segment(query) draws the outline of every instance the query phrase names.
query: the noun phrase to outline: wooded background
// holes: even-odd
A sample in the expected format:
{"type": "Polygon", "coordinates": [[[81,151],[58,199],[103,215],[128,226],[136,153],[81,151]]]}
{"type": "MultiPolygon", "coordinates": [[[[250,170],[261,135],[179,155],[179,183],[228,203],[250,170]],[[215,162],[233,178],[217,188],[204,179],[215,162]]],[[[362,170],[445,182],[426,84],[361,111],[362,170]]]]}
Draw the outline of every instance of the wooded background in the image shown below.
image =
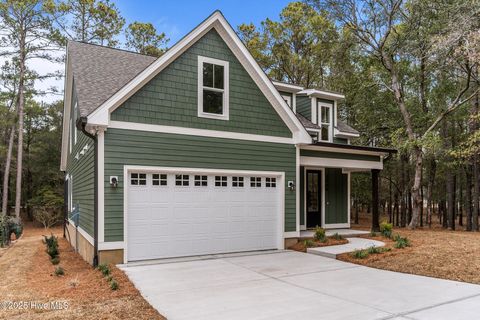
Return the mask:
{"type": "MultiPolygon", "coordinates": [[[[362,133],[352,144],[392,147],[399,149],[398,155],[388,160],[381,174],[381,206],[388,219],[397,226],[438,226],[478,231],[480,184],[479,160],[480,120],[479,66],[480,58],[480,0],[403,1],[399,0],[310,0],[303,2],[292,2],[283,9],[279,17],[266,18],[259,26],[246,22],[237,28],[237,32],[259,64],[272,79],[314,88],[334,90],[344,93],[346,97],[338,115],[362,133]]],[[[2,212],[17,216],[22,212],[30,219],[39,211],[55,211],[63,205],[63,175],[59,170],[62,122],[63,93],[54,88],[42,91],[34,89],[36,82],[52,77],[61,78],[64,74],[55,72],[42,74],[28,68],[30,59],[42,59],[46,62],[63,63],[67,39],[126,49],[159,57],[167,48],[169,37],[146,21],[127,24],[112,0],[0,0],[0,54],[3,64],[0,70],[0,153],[2,184],[2,212]],[[53,103],[39,102],[46,95],[57,94],[59,99],[53,103]]],[[[352,174],[353,222],[358,218],[359,212],[369,212],[371,182],[369,174],[352,174]]]]}

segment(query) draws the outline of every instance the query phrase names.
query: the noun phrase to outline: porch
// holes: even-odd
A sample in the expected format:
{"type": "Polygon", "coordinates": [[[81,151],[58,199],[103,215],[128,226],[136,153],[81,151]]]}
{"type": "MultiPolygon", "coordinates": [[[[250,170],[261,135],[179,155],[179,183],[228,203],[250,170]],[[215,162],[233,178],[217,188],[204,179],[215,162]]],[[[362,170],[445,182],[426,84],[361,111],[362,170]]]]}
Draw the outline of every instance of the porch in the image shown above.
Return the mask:
{"type": "MultiPolygon", "coordinates": [[[[332,236],[336,234],[340,235],[345,238],[354,237],[371,233],[369,231],[350,229],[342,228],[344,229],[327,229],[325,233],[327,237],[332,236]]],[[[302,230],[304,231],[300,231],[300,238],[312,238],[314,235],[314,230],[302,230]]]]}

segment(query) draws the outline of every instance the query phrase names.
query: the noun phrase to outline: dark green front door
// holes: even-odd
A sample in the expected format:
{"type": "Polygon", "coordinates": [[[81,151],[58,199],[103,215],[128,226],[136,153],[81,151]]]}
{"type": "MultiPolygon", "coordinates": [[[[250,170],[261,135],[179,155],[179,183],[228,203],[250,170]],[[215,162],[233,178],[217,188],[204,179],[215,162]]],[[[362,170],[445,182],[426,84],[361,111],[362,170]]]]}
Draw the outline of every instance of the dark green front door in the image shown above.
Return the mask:
{"type": "Polygon", "coordinates": [[[306,199],[307,219],[306,224],[308,228],[313,228],[317,226],[321,226],[321,179],[321,170],[306,170],[306,199]]]}

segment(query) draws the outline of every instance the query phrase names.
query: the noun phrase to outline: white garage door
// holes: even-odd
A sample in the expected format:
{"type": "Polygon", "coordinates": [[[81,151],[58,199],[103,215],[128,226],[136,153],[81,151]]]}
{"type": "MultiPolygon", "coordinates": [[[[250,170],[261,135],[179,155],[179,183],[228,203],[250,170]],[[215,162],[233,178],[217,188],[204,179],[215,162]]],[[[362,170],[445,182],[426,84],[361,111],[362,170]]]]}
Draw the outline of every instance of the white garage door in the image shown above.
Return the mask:
{"type": "Polygon", "coordinates": [[[280,248],[281,196],[281,177],[273,175],[209,173],[197,172],[152,172],[128,171],[127,208],[126,216],[127,222],[127,261],[247,251],[280,248]]]}

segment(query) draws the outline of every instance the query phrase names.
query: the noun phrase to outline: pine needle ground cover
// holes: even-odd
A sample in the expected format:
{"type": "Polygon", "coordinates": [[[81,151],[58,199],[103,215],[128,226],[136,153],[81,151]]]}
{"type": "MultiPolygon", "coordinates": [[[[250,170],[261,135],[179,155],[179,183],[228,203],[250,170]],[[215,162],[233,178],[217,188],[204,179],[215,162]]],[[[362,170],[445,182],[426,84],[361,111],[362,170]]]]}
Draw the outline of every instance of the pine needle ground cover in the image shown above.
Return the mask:
{"type": "Polygon", "coordinates": [[[24,235],[0,257],[0,268],[4,276],[0,277],[0,295],[3,301],[30,301],[42,303],[57,302],[68,302],[68,308],[57,310],[43,310],[36,308],[29,308],[10,310],[0,310],[0,319],[12,319],[18,317],[25,319],[157,319],[165,319],[147,303],[122,271],[114,266],[109,266],[113,277],[118,285],[118,289],[113,291],[100,271],[95,269],[88,264],[79,256],[62,236],[61,229],[52,230],[58,237],[60,266],[64,269],[64,275],[55,275],[56,266],[52,264],[42,241],[42,234],[51,234],[43,229],[27,227],[24,235]]]}
{"type": "Polygon", "coordinates": [[[444,279],[480,284],[480,239],[480,233],[475,233],[460,231],[451,231],[439,229],[430,230],[420,229],[414,230],[394,229],[394,233],[406,237],[410,240],[411,246],[401,249],[395,248],[395,242],[380,236],[375,237],[365,236],[363,237],[386,242],[386,247],[392,250],[381,254],[371,255],[363,259],[356,259],[349,253],[338,256],[339,260],[367,266],[380,269],[444,279]]]}

